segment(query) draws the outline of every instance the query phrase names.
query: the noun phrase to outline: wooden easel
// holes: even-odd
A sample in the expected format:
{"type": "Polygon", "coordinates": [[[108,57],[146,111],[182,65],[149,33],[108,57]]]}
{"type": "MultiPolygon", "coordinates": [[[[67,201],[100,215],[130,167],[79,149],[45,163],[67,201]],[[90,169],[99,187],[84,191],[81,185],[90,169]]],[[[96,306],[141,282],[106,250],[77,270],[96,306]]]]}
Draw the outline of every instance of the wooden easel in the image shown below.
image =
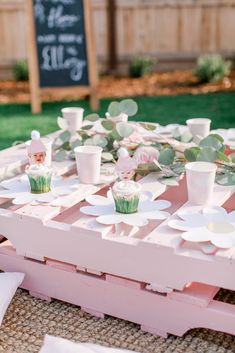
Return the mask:
{"type": "Polygon", "coordinates": [[[89,85],[85,86],[78,86],[52,87],[40,87],[39,66],[38,58],[37,54],[36,33],[35,23],[34,19],[33,0],[26,0],[25,4],[27,16],[27,35],[28,53],[29,75],[31,99],[31,108],[33,113],[37,113],[41,112],[41,104],[42,106],[41,95],[41,91],[61,91],[62,89],[64,94],[74,93],[75,89],[78,93],[82,89],[90,98],[90,104],[93,110],[97,110],[99,107],[99,103],[97,91],[97,86],[98,82],[96,64],[96,59],[92,26],[91,15],[91,5],[90,0],[83,0],[86,45],[87,57],[88,73],[89,85]]]}

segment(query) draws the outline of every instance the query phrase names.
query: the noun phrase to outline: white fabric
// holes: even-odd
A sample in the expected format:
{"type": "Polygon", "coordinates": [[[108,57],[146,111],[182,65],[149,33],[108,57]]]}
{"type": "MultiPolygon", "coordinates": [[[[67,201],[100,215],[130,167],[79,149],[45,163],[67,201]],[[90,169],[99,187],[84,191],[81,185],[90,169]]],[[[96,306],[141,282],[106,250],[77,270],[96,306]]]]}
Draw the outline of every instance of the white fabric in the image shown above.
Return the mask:
{"type": "Polygon", "coordinates": [[[22,282],[24,278],[24,274],[22,273],[0,273],[0,326],[1,324],[3,319],[6,311],[17,289],[22,282]]]}
{"type": "Polygon", "coordinates": [[[74,343],[65,339],[48,335],[46,335],[44,341],[43,347],[41,349],[39,353],[134,353],[133,351],[111,348],[103,347],[98,345],[87,343],[74,343]]]}

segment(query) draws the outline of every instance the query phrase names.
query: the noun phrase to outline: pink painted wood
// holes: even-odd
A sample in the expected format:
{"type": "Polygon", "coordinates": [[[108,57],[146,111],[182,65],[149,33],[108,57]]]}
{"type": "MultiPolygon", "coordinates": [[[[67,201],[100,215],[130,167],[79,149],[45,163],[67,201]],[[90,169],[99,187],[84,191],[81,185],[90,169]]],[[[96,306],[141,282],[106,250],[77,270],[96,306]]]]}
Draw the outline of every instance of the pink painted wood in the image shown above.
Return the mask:
{"type": "MultiPolygon", "coordinates": [[[[163,221],[152,221],[146,226],[141,228],[130,237],[115,234],[114,227],[98,224],[94,218],[80,213],[80,207],[85,205],[84,197],[94,193],[102,195],[107,192],[107,186],[98,187],[81,185],[80,189],[50,205],[32,205],[14,206],[9,199],[0,199],[0,233],[10,240],[0,243],[0,269],[7,271],[22,271],[26,273],[26,278],[22,286],[33,295],[45,299],[55,298],[79,305],[86,311],[99,317],[104,317],[104,314],[112,315],[138,323],[146,331],[165,336],[168,332],[179,335],[194,327],[205,327],[234,334],[235,320],[235,309],[233,305],[218,302],[213,299],[220,287],[235,290],[234,272],[235,268],[235,248],[224,251],[218,251],[214,256],[203,254],[199,248],[190,246],[181,239],[181,232],[168,227],[167,222],[171,219],[175,219],[177,210],[189,208],[185,180],[181,181],[179,187],[167,188],[156,181],[156,176],[152,174],[141,180],[143,190],[151,190],[153,198],[161,197],[172,202],[170,219],[163,221]]],[[[21,172],[25,162],[23,149],[17,146],[16,151],[19,158],[19,164],[12,159],[11,150],[0,152],[0,157],[5,160],[0,171],[1,178],[21,172]]],[[[216,186],[214,192],[214,205],[223,205],[228,209],[232,209],[235,201],[234,188],[228,187],[216,186]]],[[[54,163],[54,168],[59,175],[72,174],[75,167],[74,162],[54,163]]]]}
{"type": "Polygon", "coordinates": [[[202,327],[225,332],[235,335],[235,306],[230,304],[220,302],[212,299],[217,289],[210,286],[193,284],[189,286],[181,293],[177,293],[173,295],[164,295],[147,291],[141,286],[131,285],[127,285],[121,281],[110,280],[110,276],[94,276],[80,272],[76,272],[65,264],[65,268],[59,267],[50,263],[51,266],[16,255],[15,251],[8,241],[0,246],[0,267],[6,271],[20,271],[26,273],[26,277],[21,287],[29,290],[32,295],[48,300],[54,298],[68,302],[80,306],[93,315],[103,318],[105,314],[110,315],[140,324],[143,330],[166,337],[168,332],[177,335],[182,335],[188,330],[193,328],[202,327]]]}
{"type": "MultiPolygon", "coordinates": [[[[188,282],[198,282],[235,290],[234,274],[233,270],[234,266],[233,256],[235,249],[233,248],[227,251],[220,251],[214,256],[202,254],[201,250],[184,248],[179,232],[169,228],[166,221],[155,223],[145,227],[133,237],[122,237],[114,236],[111,226],[104,226],[97,223],[94,218],[80,214],[79,209],[82,202],[67,209],[61,215],[61,208],[50,206],[24,206],[15,211],[0,209],[0,233],[5,235],[14,245],[18,254],[43,261],[48,258],[103,273],[107,273],[146,283],[156,284],[163,288],[170,288],[182,290],[188,282]],[[174,276],[171,275],[174,268],[174,276]]],[[[181,187],[169,189],[160,196],[165,199],[169,199],[173,202],[172,213],[181,207],[186,208],[190,206],[186,201],[185,182],[181,181],[181,187]]],[[[217,186],[215,192],[215,204],[220,205],[233,194],[233,189],[217,186]]],[[[156,184],[156,193],[158,193],[158,185],[156,184]]],[[[234,203],[234,195],[230,201],[234,203]]],[[[175,215],[169,217],[174,219],[175,215]]],[[[143,178],[142,183],[146,182],[143,178]]],[[[148,176],[148,185],[150,176],[148,176]]]]}

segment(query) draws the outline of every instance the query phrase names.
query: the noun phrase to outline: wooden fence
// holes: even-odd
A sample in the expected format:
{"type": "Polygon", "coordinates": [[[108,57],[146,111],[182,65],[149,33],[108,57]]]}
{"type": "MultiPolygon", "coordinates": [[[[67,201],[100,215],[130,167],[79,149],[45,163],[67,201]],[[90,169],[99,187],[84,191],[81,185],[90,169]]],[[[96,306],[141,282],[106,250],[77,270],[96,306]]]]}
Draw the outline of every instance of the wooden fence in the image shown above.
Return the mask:
{"type": "MultiPolygon", "coordinates": [[[[219,52],[229,56],[235,54],[235,0],[116,0],[116,49],[118,66],[125,63],[132,57],[139,54],[149,55],[162,60],[179,60],[192,59],[205,52],[219,52]]],[[[8,67],[18,59],[26,57],[25,19],[24,0],[0,0],[0,68],[8,67]]],[[[110,52],[109,37],[110,29],[108,25],[107,2],[112,0],[92,0],[92,6],[94,25],[95,41],[100,67],[106,68],[110,52]]]]}

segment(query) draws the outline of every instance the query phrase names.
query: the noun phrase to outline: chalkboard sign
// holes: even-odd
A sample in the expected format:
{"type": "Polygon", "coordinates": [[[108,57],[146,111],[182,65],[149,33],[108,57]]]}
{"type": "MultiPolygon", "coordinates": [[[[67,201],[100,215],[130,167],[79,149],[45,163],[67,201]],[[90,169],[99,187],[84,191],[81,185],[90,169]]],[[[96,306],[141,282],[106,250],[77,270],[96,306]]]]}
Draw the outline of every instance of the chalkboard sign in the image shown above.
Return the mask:
{"type": "MultiPolygon", "coordinates": [[[[37,100],[39,95],[36,90],[52,88],[62,88],[78,86],[85,86],[90,87],[90,94],[94,95],[96,90],[96,72],[93,45],[93,40],[91,32],[90,0],[28,0],[29,22],[29,26],[28,35],[30,44],[29,49],[30,74],[31,88],[33,92],[34,101],[32,103],[33,107],[33,111],[39,111],[37,100]]],[[[94,105],[95,100],[93,95],[93,105],[94,105]]]]}
{"type": "Polygon", "coordinates": [[[83,0],[63,0],[59,1],[53,0],[34,0],[34,13],[36,32],[36,38],[40,77],[40,87],[55,87],[79,85],[88,85],[89,81],[88,76],[86,42],[84,19],[83,0]]]}

